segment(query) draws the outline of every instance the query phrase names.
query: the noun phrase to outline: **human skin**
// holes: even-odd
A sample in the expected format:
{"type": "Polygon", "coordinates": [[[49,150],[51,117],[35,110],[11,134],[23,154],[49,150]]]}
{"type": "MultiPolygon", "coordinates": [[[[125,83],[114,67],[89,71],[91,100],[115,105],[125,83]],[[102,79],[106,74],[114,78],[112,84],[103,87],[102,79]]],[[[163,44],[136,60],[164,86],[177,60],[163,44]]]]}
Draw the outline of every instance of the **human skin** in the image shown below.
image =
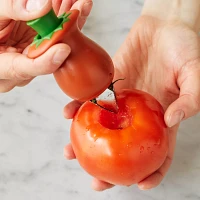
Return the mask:
{"type": "Polygon", "coordinates": [[[66,44],[62,43],[54,45],[50,48],[42,55],[35,59],[31,59],[26,56],[29,45],[32,43],[34,37],[36,34],[33,29],[26,25],[26,21],[37,18],[45,14],[53,7],[56,13],[59,15],[66,11],[68,11],[71,9],[77,9],[81,12],[78,23],[80,28],[82,28],[89,14],[92,7],[92,0],[40,0],[29,0],[31,1],[23,0],[1,0],[0,3],[0,72],[0,93],[7,92],[11,90],[17,86],[24,86],[26,85],[37,76],[51,74],[57,70],[63,63],[70,53],[70,47],[66,44]]]}
{"type": "MultiPolygon", "coordinates": [[[[172,162],[175,149],[177,132],[180,122],[196,114],[200,111],[200,43],[198,33],[200,26],[200,0],[194,0],[188,1],[184,0],[146,0],[141,15],[134,24],[124,42],[118,50],[113,59],[115,67],[115,80],[121,78],[125,78],[125,81],[118,81],[115,85],[115,89],[118,90],[125,88],[134,88],[148,92],[156,98],[162,105],[165,111],[165,122],[168,127],[169,143],[169,150],[168,155],[163,165],[154,173],[138,184],[138,187],[142,190],[150,189],[159,185],[165,176],[172,162]]],[[[68,119],[73,118],[81,103],[76,101],[73,101],[64,107],[64,116],[68,119]]],[[[113,185],[94,179],[92,183],[93,189],[100,191],[113,187],[113,185]]],[[[70,143],[64,148],[64,154],[67,159],[72,159],[76,158],[70,143]]]]}

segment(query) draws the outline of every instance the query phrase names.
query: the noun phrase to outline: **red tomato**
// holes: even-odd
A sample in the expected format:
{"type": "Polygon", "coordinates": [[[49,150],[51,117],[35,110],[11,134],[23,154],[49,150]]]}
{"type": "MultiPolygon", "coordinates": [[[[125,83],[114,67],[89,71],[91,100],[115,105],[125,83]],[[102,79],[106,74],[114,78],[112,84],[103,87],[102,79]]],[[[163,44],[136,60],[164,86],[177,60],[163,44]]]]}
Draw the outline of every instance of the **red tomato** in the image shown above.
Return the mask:
{"type": "MultiPolygon", "coordinates": [[[[168,150],[168,140],[167,129],[164,120],[164,113],[162,107],[155,98],[144,92],[136,90],[124,90],[116,94],[119,110],[117,113],[110,112],[90,102],[85,102],[76,114],[71,127],[71,142],[77,159],[81,166],[91,175],[101,180],[117,185],[131,185],[139,182],[157,170],[163,163],[166,158],[168,150]]],[[[103,106],[106,106],[106,101],[103,106]]]]}

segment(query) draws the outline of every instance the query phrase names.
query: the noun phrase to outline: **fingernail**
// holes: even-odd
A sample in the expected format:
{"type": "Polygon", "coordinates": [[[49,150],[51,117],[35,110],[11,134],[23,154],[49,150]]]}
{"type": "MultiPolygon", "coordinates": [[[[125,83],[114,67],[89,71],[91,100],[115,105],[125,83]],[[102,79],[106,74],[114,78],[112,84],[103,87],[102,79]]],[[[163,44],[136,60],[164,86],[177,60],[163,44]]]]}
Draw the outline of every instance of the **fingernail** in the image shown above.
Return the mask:
{"type": "Polygon", "coordinates": [[[28,0],[26,4],[26,10],[29,11],[34,11],[41,10],[48,2],[48,0],[28,0]]]}
{"type": "Polygon", "coordinates": [[[138,188],[143,191],[146,190],[150,190],[146,188],[145,189],[145,185],[138,185],[138,188]]]}
{"type": "Polygon", "coordinates": [[[69,55],[69,51],[68,51],[65,49],[59,49],[55,54],[53,57],[53,62],[52,60],[53,64],[60,65],[63,63],[68,56],[69,55]]]}
{"type": "Polygon", "coordinates": [[[182,110],[177,110],[179,111],[175,111],[174,114],[173,112],[171,116],[169,116],[168,125],[170,127],[171,127],[181,122],[184,117],[185,114],[184,113],[182,110]]]}

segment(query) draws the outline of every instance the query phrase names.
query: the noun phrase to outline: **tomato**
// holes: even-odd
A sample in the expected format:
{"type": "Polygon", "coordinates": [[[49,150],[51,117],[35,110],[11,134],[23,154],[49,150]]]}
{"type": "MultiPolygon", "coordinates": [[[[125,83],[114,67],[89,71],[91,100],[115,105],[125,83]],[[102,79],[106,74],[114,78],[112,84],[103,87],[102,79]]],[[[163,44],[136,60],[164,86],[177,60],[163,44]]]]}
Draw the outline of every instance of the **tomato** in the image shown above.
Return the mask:
{"type": "Polygon", "coordinates": [[[27,24],[43,35],[37,35],[33,43],[30,47],[28,53],[28,58],[35,58],[41,55],[53,45],[59,42],[68,44],[71,48],[71,52],[69,56],[63,64],[54,74],[55,79],[62,91],[70,97],[77,100],[81,101],[85,101],[90,100],[98,96],[111,84],[114,74],[114,67],[111,59],[107,52],[103,48],[80,32],[80,31],[77,25],[77,21],[79,16],[79,10],[72,10],[62,15],[58,20],[54,13],[51,9],[51,12],[39,20],[33,20],[27,24]],[[47,26],[49,28],[49,32],[44,30],[47,26]],[[66,20],[63,22],[59,20],[66,20]]]}
{"type": "MultiPolygon", "coordinates": [[[[72,146],[77,159],[84,170],[97,179],[117,185],[124,185],[128,186],[139,182],[157,170],[163,163],[166,158],[168,150],[168,138],[167,129],[164,120],[164,113],[162,107],[156,99],[150,95],[142,91],[136,90],[130,90],[126,89],[116,93],[117,100],[119,108],[118,112],[114,113],[104,109],[88,101],[82,105],[72,121],[70,135],[72,146]]],[[[106,102],[101,102],[102,105],[108,108],[111,106],[106,102]]]]}

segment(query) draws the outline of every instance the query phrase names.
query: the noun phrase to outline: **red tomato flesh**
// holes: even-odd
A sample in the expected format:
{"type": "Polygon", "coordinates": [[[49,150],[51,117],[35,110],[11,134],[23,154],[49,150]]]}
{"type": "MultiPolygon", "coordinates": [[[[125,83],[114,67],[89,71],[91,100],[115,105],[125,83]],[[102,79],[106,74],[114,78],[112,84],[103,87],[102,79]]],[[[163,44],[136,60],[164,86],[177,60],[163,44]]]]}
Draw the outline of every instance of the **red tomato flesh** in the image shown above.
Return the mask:
{"type": "Polygon", "coordinates": [[[85,102],[77,113],[72,123],[71,130],[71,141],[77,159],[81,166],[91,175],[103,181],[118,185],[131,185],[139,182],[157,170],[163,163],[166,158],[168,150],[168,140],[167,129],[164,120],[164,113],[162,107],[157,100],[150,95],[144,92],[136,90],[124,90],[116,94],[119,108],[119,111],[116,113],[108,111],[90,102],[85,102]]]}

